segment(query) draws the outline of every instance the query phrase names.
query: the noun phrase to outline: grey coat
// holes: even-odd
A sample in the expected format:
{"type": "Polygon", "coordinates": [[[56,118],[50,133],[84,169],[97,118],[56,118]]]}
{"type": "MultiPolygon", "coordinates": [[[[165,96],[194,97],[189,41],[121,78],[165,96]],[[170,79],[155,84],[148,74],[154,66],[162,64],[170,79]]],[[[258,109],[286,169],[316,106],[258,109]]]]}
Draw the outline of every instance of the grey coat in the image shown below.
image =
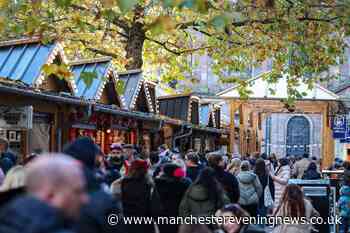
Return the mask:
{"type": "Polygon", "coordinates": [[[244,205],[258,204],[259,200],[259,198],[262,194],[263,190],[262,191],[262,186],[257,175],[249,171],[241,171],[237,176],[237,180],[239,181],[240,195],[239,204],[244,205]]]}

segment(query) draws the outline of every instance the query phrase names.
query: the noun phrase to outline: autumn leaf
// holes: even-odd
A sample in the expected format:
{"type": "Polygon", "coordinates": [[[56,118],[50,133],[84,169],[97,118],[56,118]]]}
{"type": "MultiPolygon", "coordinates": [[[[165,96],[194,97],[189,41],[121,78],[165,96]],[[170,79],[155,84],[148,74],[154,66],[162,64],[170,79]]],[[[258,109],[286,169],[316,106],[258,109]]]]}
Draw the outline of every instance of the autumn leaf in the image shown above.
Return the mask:
{"type": "Polygon", "coordinates": [[[94,72],[83,72],[81,73],[80,78],[84,81],[85,85],[89,88],[92,84],[94,79],[96,79],[98,76],[96,72],[96,71],[94,72]]]}
{"type": "Polygon", "coordinates": [[[221,31],[225,29],[226,25],[230,22],[230,18],[225,14],[220,14],[222,15],[218,15],[212,18],[212,20],[210,22],[211,25],[216,29],[221,31]]]}
{"type": "Polygon", "coordinates": [[[2,9],[8,6],[9,2],[9,0],[0,0],[0,9],[2,9]]]}
{"type": "Polygon", "coordinates": [[[153,35],[158,35],[171,30],[175,28],[175,26],[174,22],[170,16],[159,16],[155,21],[155,22],[150,25],[150,30],[152,31],[153,35]]]}
{"type": "Polygon", "coordinates": [[[101,0],[102,5],[107,8],[111,8],[115,6],[116,5],[116,1],[114,0],[101,0]]]}
{"type": "Polygon", "coordinates": [[[58,65],[54,64],[45,64],[44,66],[43,64],[42,71],[46,74],[44,75],[49,76],[56,73],[58,69],[58,65]]]}
{"type": "Polygon", "coordinates": [[[56,64],[44,64],[42,68],[43,73],[48,77],[51,76],[53,76],[60,79],[69,80],[72,76],[72,74],[67,65],[63,64],[58,65],[56,64]]]}
{"type": "Polygon", "coordinates": [[[124,81],[123,81],[119,79],[116,83],[115,86],[116,91],[119,95],[123,95],[125,90],[125,85],[124,81]]]}
{"type": "Polygon", "coordinates": [[[55,1],[57,5],[58,6],[63,8],[67,8],[72,2],[72,0],[55,0],[55,1]]]}
{"type": "Polygon", "coordinates": [[[125,13],[131,10],[138,2],[138,0],[117,0],[117,4],[118,4],[120,10],[124,13],[125,13]]]}
{"type": "Polygon", "coordinates": [[[5,29],[6,23],[6,19],[4,17],[0,16],[0,33],[5,29]]]}
{"type": "Polygon", "coordinates": [[[201,13],[207,13],[208,11],[209,5],[207,0],[185,0],[178,6],[181,8],[188,8],[201,13]]]}

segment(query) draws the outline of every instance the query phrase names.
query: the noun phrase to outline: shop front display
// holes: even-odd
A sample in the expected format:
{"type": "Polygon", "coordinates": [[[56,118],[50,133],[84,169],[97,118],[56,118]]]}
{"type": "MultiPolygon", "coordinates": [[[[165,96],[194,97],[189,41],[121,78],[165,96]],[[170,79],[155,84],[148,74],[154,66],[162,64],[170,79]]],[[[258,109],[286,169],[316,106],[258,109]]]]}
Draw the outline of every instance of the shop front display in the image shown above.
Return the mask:
{"type": "Polygon", "coordinates": [[[137,121],[129,118],[121,117],[116,116],[109,114],[94,112],[91,114],[83,109],[76,109],[70,113],[70,121],[73,122],[69,131],[69,141],[72,141],[81,136],[86,136],[92,138],[100,147],[103,152],[107,154],[109,151],[110,146],[114,143],[127,144],[137,144],[137,121]]]}
{"type": "Polygon", "coordinates": [[[16,107],[6,106],[1,105],[0,108],[0,137],[8,140],[9,144],[10,150],[17,154],[21,154],[25,153],[26,149],[25,137],[24,137],[27,130],[33,128],[33,106],[16,107]]]}

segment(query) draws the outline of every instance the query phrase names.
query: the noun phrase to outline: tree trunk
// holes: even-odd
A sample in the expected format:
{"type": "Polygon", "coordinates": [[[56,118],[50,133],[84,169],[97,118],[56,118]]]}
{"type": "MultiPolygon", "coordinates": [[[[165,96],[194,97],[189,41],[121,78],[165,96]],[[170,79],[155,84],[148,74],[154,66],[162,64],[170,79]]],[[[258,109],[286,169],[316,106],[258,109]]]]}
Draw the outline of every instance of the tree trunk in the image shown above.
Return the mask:
{"type": "Polygon", "coordinates": [[[136,69],[141,69],[143,64],[143,47],[145,39],[145,33],[143,21],[144,15],[144,10],[145,10],[142,6],[138,5],[134,8],[134,13],[133,22],[130,28],[129,27],[127,43],[125,48],[126,52],[126,57],[128,60],[127,65],[126,63],[125,67],[127,70],[136,69]]]}
{"type": "Polygon", "coordinates": [[[136,69],[141,69],[143,64],[143,46],[145,39],[145,32],[143,28],[144,26],[142,23],[136,22],[131,26],[129,33],[129,38],[127,39],[127,43],[125,48],[126,52],[126,57],[128,60],[127,65],[126,63],[125,67],[127,70],[136,69]]]}

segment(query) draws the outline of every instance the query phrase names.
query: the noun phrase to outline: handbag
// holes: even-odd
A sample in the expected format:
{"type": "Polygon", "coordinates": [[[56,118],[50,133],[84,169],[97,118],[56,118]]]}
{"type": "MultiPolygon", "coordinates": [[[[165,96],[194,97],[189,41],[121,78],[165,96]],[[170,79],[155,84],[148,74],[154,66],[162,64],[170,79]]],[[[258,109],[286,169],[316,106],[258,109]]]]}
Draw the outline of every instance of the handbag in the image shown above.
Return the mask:
{"type": "Polygon", "coordinates": [[[269,176],[267,178],[268,180],[267,184],[264,190],[264,206],[268,208],[274,207],[273,206],[274,202],[269,188],[269,176]]]}

